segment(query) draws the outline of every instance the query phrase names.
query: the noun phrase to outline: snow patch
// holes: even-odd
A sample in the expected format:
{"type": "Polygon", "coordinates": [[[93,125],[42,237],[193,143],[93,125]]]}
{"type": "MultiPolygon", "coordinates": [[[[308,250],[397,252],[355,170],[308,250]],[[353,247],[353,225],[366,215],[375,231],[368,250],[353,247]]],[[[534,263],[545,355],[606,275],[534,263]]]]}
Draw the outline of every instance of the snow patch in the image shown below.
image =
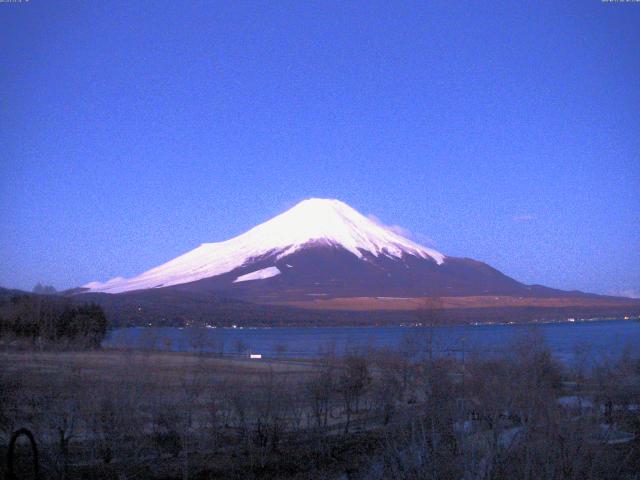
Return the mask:
{"type": "Polygon", "coordinates": [[[273,277],[281,273],[277,267],[269,267],[259,270],[240,276],[235,279],[233,283],[237,283],[246,281],[257,280],[265,279],[273,277]]]}

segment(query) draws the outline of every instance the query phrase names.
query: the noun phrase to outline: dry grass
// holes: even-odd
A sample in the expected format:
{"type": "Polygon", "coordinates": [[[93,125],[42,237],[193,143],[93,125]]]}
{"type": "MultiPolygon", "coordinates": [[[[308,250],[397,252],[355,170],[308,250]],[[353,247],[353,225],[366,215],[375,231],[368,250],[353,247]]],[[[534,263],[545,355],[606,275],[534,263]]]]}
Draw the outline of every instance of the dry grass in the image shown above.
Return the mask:
{"type": "Polygon", "coordinates": [[[52,377],[65,375],[71,372],[77,373],[84,379],[95,383],[116,382],[131,376],[161,381],[163,386],[176,385],[188,375],[197,370],[215,376],[241,376],[247,379],[258,378],[266,372],[303,377],[315,370],[312,362],[274,360],[253,360],[242,358],[223,358],[211,356],[185,353],[103,350],[101,351],[61,352],[0,352],[0,363],[5,371],[18,374],[21,378],[28,379],[30,384],[38,384],[47,383],[52,377]]]}
{"type": "MultiPolygon", "coordinates": [[[[508,307],[593,307],[616,306],[625,305],[625,300],[602,297],[570,297],[548,298],[536,298],[504,296],[466,296],[462,297],[438,297],[438,303],[434,303],[430,297],[416,298],[374,297],[361,297],[318,299],[299,301],[282,302],[283,305],[315,310],[382,311],[411,311],[434,308],[441,309],[485,308],[508,307]]],[[[631,298],[628,303],[633,304],[631,298]]]]}

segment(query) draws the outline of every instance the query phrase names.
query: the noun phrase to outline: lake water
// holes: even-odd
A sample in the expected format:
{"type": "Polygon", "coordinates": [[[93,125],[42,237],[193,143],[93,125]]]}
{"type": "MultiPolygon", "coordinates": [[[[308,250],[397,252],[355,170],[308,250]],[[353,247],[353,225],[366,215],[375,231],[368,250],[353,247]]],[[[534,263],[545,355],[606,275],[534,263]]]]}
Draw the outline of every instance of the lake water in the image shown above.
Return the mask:
{"type": "Polygon", "coordinates": [[[352,351],[365,351],[370,348],[413,348],[423,350],[432,330],[432,351],[439,355],[479,354],[485,356],[506,351],[513,342],[532,333],[542,335],[555,356],[564,362],[572,363],[584,357],[588,362],[619,357],[625,350],[640,358],[640,322],[632,320],[587,321],[586,322],[515,325],[444,326],[431,329],[419,327],[330,327],[255,328],[189,328],[155,327],[125,328],[112,331],[103,343],[104,348],[135,349],[154,349],[176,351],[202,351],[235,355],[260,354],[264,357],[311,358],[330,352],[341,354],[352,351]]]}

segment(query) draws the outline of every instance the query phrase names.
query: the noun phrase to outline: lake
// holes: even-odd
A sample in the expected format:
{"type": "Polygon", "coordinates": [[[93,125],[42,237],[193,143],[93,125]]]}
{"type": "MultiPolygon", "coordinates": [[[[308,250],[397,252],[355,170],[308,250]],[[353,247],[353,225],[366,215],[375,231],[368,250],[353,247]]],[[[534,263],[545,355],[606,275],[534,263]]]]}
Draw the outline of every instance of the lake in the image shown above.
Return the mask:
{"type": "Polygon", "coordinates": [[[565,363],[573,363],[584,358],[590,363],[598,360],[618,358],[625,350],[640,358],[640,322],[632,320],[604,320],[567,323],[512,325],[468,325],[435,327],[431,329],[420,327],[303,327],[281,328],[200,328],[144,327],[117,329],[111,332],[102,344],[106,348],[131,349],[152,349],[187,352],[211,352],[234,355],[260,354],[264,357],[299,358],[312,358],[331,351],[339,355],[349,352],[362,352],[370,348],[417,349],[424,351],[427,338],[432,334],[431,348],[437,356],[450,355],[461,356],[463,351],[467,354],[491,355],[506,351],[515,340],[531,333],[542,335],[555,356],[565,363]]]}

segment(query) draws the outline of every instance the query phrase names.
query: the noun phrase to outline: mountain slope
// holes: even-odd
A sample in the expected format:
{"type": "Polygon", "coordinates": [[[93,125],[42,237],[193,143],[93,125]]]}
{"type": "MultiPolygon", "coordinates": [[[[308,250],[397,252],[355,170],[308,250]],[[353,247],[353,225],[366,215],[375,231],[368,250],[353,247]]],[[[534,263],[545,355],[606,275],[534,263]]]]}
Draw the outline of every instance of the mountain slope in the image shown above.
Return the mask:
{"type": "Polygon", "coordinates": [[[561,296],[564,292],[538,287],[530,287],[522,284],[483,263],[468,259],[447,257],[441,265],[432,260],[405,254],[399,258],[382,255],[376,257],[365,252],[361,258],[338,246],[311,243],[292,253],[282,257],[275,254],[266,255],[224,274],[188,283],[171,286],[168,290],[185,291],[214,292],[225,297],[242,299],[262,303],[319,298],[359,297],[364,296],[405,297],[480,295],[561,296]]]}

